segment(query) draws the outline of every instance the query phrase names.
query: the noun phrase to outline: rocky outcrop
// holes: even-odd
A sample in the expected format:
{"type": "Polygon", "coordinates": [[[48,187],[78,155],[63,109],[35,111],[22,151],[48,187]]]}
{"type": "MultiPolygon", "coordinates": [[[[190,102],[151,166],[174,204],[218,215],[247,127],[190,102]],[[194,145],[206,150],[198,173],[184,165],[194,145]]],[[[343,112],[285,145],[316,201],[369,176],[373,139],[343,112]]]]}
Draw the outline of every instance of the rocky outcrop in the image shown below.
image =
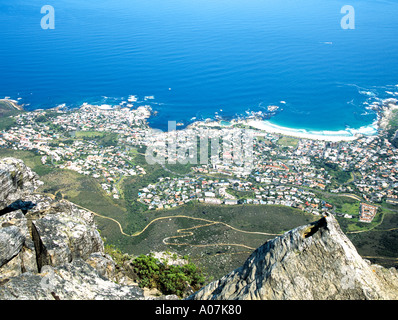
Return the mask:
{"type": "Polygon", "coordinates": [[[26,167],[23,161],[18,159],[10,158],[3,158],[0,162],[0,183],[1,187],[0,192],[0,210],[5,208],[14,202],[22,198],[26,195],[29,194],[35,190],[41,182],[38,179],[37,174],[33,172],[30,168],[26,167]]]}
{"type": "Polygon", "coordinates": [[[272,240],[268,241],[252,253],[243,266],[220,279],[211,283],[189,297],[188,300],[261,299],[297,299],[302,300],[319,299],[398,299],[398,274],[396,268],[386,269],[377,265],[372,265],[366,260],[362,259],[351,242],[344,234],[333,216],[329,215],[314,223],[294,229],[272,240]]]}
{"type": "Polygon", "coordinates": [[[142,299],[143,295],[142,290],[134,286],[122,286],[100,275],[99,272],[81,259],[76,259],[69,263],[65,264],[55,268],[51,266],[47,265],[42,268],[42,272],[38,274],[27,272],[18,277],[11,278],[7,283],[0,287],[0,299],[5,300],[17,299],[42,300],[109,300],[133,300],[142,299]]]}
{"type": "Polygon", "coordinates": [[[43,268],[41,273],[35,274],[27,272],[18,277],[11,278],[3,287],[0,287],[0,298],[8,300],[14,299],[45,300],[53,299],[60,300],[112,300],[116,299],[121,300],[136,300],[142,298],[142,290],[134,286],[122,286],[100,275],[97,270],[92,267],[81,259],[76,259],[71,262],[55,268],[47,265],[43,268]]]}
{"type": "Polygon", "coordinates": [[[104,254],[104,245],[94,222],[93,214],[85,210],[80,209],[68,201],[57,201],[48,196],[32,193],[40,183],[37,179],[37,175],[27,168],[21,160],[8,158],[0,160],[0,178],[4,187],[0,191],[0,300],[15,299],[76,299],[80,300],[91,299],[144,299],[143,291],[132,281],[123,280],[126,285],[116,284],[121,279],[115,270],[115,264],[110,256],[104,254]]]}
{"type": "Polygon", "coordinates": [[[18,254],[22,248],[25,238],[19,228],[14,226],[8,226],[0,229],[0,267],[2,266],[12,258],[18,254]]]}
{"type": "Polygon", "coordinates": [[[34,236],[39,270],[44,265],[58,266],[70,262],[75,259],[80,258],[84,260],[88,258],[90,254],[96,252],[103,253],[103,242],[98,232],[94,227],[93,222],[89,222],[83,218],[86,211],[74,208],[75,210],[71,209],[64,212],[59,212],[47,215],[40,219],[33,221],[33,225],[32,232],[34,236]]]}

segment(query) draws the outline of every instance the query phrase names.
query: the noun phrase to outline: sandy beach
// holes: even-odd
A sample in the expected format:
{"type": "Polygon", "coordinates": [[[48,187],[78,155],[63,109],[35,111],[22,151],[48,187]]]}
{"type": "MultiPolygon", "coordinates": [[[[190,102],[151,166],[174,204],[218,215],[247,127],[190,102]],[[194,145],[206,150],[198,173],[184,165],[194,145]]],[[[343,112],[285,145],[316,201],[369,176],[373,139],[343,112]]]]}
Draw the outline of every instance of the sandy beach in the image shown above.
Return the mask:
{"type": "Polygon", "coordinates": [[[245,124],[254,128],[259,129],[265,131],[269,133],[273,133],[300,138],[316,140],[328,141],[332,142],[345,141],[352,141],[358,139],[362,134],[366,133],[366,129],[351,130],[329,131],[308,131],[304,129],[293,129],[276,125],[273,124],[266,120],[245,120],[245,124]]]}
{"type": "Polygon", "coordinates": [[[187,128],[191,128],[199,126],[203,126],[211,128],[214,127],[231,127],[238,124],[242,124],[260,130],[271,133],[300,138],[333,142],[344,141],[352,141],[364,136],[370,136],[377,135],[378,126],[376,122],[369,126],[365,126],[358,129],[350,129],[335,131],[310,131],[303,129],[297,129],[285,127],[273,124],[269,120],[249,119],[235,119],[230,121],[229,120],[230,125],[220,125],[221,121],[197,121],[187,126],[187,128]]]}

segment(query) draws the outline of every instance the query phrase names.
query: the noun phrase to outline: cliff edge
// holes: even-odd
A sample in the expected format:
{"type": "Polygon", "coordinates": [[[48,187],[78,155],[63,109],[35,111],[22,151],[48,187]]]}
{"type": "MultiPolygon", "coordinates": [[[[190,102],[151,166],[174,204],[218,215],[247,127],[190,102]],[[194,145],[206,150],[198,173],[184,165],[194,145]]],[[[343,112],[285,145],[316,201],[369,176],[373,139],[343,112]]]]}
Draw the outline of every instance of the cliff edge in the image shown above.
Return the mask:
{"type": "Polygon", "coordinates": [[[12,158],[0,159],[0,300],[43,300],[75,300],[98,299],[114,300],[127,299],[132,300],[144,298],[143,291],[130,279],[116,272],[116,265],[112,258],[104,252],[104,245],[95,225],[93,214],[79,208],[67,201],[57,201],[51,197],[34,193],[35,189],[41,184],[37,175],[20,160],[12,158]]]}

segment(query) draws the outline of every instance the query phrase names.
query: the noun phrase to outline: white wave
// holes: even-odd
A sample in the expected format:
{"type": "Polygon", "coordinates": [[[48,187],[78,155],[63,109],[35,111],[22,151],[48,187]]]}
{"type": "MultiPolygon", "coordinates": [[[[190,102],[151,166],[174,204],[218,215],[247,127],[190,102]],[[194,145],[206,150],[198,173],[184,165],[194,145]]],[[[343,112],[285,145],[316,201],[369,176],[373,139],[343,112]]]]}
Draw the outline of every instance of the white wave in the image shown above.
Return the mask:
{"type": "Polygon", "coordinates": [[[375,96],[375,94],[373,92],[369,91],[359,91],[360,94],[364,94],[370,96],[375,96]]]}
{"type": "Polygon", "coordinates": [[[276,125],[266,120],[262,121],[257,120],[247,121],[248,125],[258,129],[263,130],[270,133],[274,133],[301,138],[317,140],[330,141],[349,141],[357,139],[360,135],[373,135],[377,134],[377,126],[375,123],[371,125],[361,127],[357,129],[348,128],[344,130],[329,131],[327,130],[319,131],[302,129],[290,128],[276,125]]]}

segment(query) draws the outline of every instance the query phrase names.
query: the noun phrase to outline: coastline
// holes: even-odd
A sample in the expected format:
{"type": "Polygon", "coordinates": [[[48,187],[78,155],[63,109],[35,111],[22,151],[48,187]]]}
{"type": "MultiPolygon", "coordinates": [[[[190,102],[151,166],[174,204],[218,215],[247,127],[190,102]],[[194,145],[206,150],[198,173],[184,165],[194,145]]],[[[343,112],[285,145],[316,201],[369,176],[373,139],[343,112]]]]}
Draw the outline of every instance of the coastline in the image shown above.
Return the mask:
{"type": "Polygon", "coordinates": [[[21,111],[23,111],[24,110],[22,106],[18,104],[19,103],[15,100],[7,99],[0,99],[0,102],[4,102],[9,104],[10,105],[15,109],[21,111]]]}
{"type": "MultiPolygon", "coordinates": [[[[364,126],[357,129],[353,129],[349,128],[345,130],[333,131],[328,130],[322,131],[314,131],[310,130],[285,127],[274,124],[270,121],[257,118],[249,118],[247,119],[234,119],[229,121],[228,125],[222,124],[220,123],[224,120],[202,121],[196,121],[188,126],[186,128],[190,128],[198,126],[213,127],[225,127],[223,128],[233,127],[236,125],[242,125],[273,134],[278,134],[280,135],[313,140],[318,140],[331,142],[348,141],[353,141],[364,136],[375,136],[378,134],[379,126],[379,119],[375,121],[372,125],[364,126]]],[[[384,119],[384,115],[380,118],[384,119]]]]}
{"type": "Polygon", "coordinates": [[[391,98],[383,101],[384,106],[381,109],[381,115],[379,123],[380,127],[384,129],[387,129],[390,121],[393,116],[395,110],[398,110],[398,100],[393,98],[391,98]]]}
{"type": "MultiPolygon", "coordinates": [[[[385,130],[392,114],[394,110],[398,109],[398,99],[389,98],[373,104],[369,108],[377,112],[377,118],[372,124],[355,129],[349,128],[335,131],[327,130],[312,130],[301,128],[294,128],[286,127],[275,124],[270,121],[254,116],[242,119],[222,120],[224,119],[214,119],[198,120],[189,124],[184,128],[180,128],[183,130],[198,126],[231,128],[237,125],[243,125],[272,134],[276,134],[298,138],[331,142],[348,141],[353,141],[365,136],[377,136],[380,130],[385,130]]],[[[146,105],[134,106],[134,108],[146,118],[148,118],[155,114],[150,106],[146,105]]],[[[0,102],[4,102],[11,106],[16,110],[23,111],[23,106],[18,104],[18,101],[7,98],[0,100],[0,102]]],[[[97,105],[98,108],[111,110],[119,105],[97,105]]],[[[80,108],[89,105],[88,103],[83,103],[80,108]]],[[[124,107],[122,104],[118,107],[124,107]]],[[[132,108],[133,105],[127,107],[132,108]]],[[[53,109],[61,107],[59,106],[53,109]]]]}
{"type": "Polygon", "coordinates": [[[305,129],[297,129],[285,127],[273,124],[267,120],[245,120],[244,123],[245,124],[256,129],[262,130],[269,133],[281,134],[281,135],[307,139],[333,142],[344,141],[352,141],[357,139],[364,135],[370,136],[377,134],[377,127],[375,124],[369,127],[362,127],[358,129],[351,129],[335,131],[309,131],[305,129]]]}
{"type": "MultiPolygon", "coordinates": [[[[301,128],[293,128],[281,126],[273,123],[269,120],[265,120],[260,118],[254,117],[243,119],[235,119],[230,122],[230,126],[240,124],[269,133],[299,138],[332,142],[349,141],[353,141],[363,137],[368,137],[377,136],[379,132],[387,129],[391,118],[398,108],[398,99],[392,98],[385,99],[381,99],[377,102],[375,102],[368,108],[375,111],[377,115],[377,117],[372,124],[360,127],[361,128],[348,128],[334,131],[328,130],[309,130],[301,128]]],[[[198,121],[192,124],[193,126],[200,125],[211,127],[216,126],[229,127],[221,124],[222,120],[208,122],[204,121],[198,121]]]]}

